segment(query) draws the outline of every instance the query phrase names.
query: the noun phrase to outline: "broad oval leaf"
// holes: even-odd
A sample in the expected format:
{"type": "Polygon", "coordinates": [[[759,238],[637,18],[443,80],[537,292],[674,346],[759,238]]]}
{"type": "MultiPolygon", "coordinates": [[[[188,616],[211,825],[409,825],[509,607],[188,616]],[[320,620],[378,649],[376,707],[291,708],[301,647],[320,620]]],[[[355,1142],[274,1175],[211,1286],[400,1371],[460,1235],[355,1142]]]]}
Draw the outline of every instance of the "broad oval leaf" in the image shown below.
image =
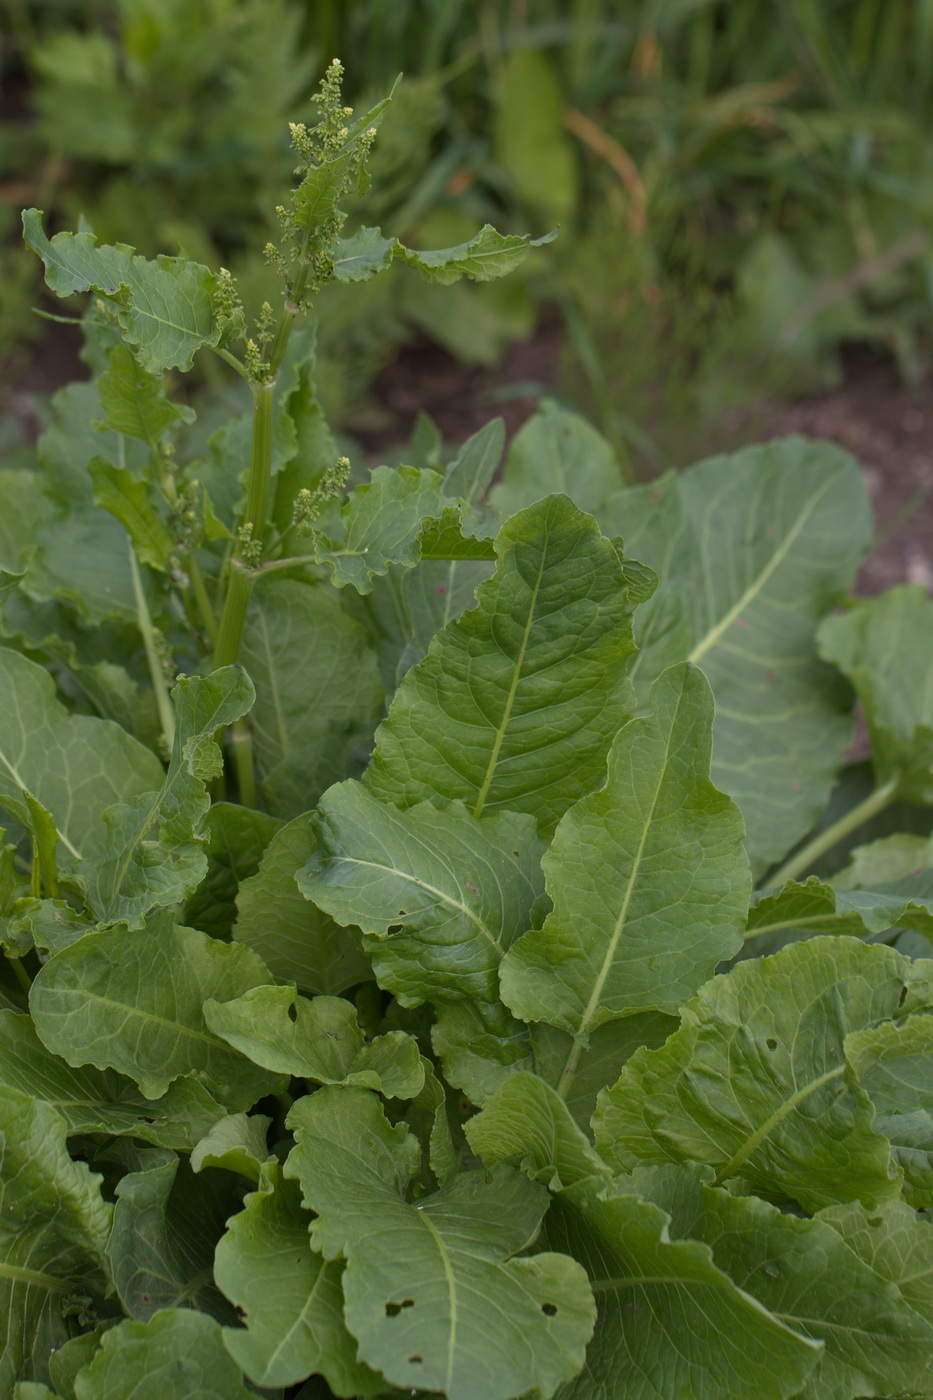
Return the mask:
{"type": "Polygon", "coordinates": [[[417,1167],[418,1150],[403,1125],[392,1129],[374,1097],[361,1089],[324,1089],[298,1101],[288,1117],[298,1140],[284,1171],[299,1179],[305,1204],[317,1213],[311,1240],[328,1259],[342,1253],[347,1261],[344,1282],[347,1325],[360,1342],[360,1356],[397,1386],[441,1391],[451,1400],[508,1400],[536,1387],[547,1395],[579,1369],[593,1323],[593,1304],[582,1269],[566,1256],[550,1254],[511,1258],[534,1239],[548,1199],[543,1188],[505,1167],[458,1175],[448,1187],[411,1205],[405,1198],[404,1189],[417,1167]]]}
{"type": "Polygon", "coordinates": [[[633,650],[631,612],[652,590],[644,569],[620,560],[613,544],[601,537],[595,522],[565,497],[551,496],[507,521],[495,542],[499,563],[495,576],[477,588],[477,606],[436,634],[425,658],[405,676],[377,736],[375,752],[364,781],[379,799],[407,807],[423,798],[463,800],[477,817],[503,808],[532,813],[544,833],[550,833],[567,807],[601,781],[609,742],[631,709],[626,663],[633,650]]]}
{"type": "Polygon", "coordinates": [[[247,1109],[262,1095],[280,1088],[281,1078],[257,1067],[208,1029],[201,1009],[207,996],[226,1001],[270,979],[259,957],[243,946],[219,942],[193,929],[176,926],[167,910],[153,916],[144,931],[130,932],[123,923],[91,934],[48,961],[33,982],[30,1004],[37,1031],[45,1046],[74,1066],[92,1064],[101,1069],[113,1068],[133,1079],[147,1097],[160,1098],[176,1079],[190,1074],[230,1109],[247,1109]]]}
{"type": "Polygon", "coordinates": [[[131,1395],[134,1400],[254,1400],[254,1392],[248,1389],[240,1370],[224,1346],[220,1325],[204,1313],[187,1308],[163,1309],[147,1323],[125,1320],[102,1334],[100,1346],[90,1363],[77,1374],[74,1384],[75,1400],[124,1400],[131,1395]]]}
{"type": "Polygon", "coordinates": [[[682,1011],[683,1025],[661,1049],[635,1052],[615,1086],[602,1094],[594,1121],[599,1149],[614,1166],[631,1167],[643,1162],[696,1161],[714,1167],[717,1183],[736,1177],[747,1187],[776,1201],[797,1200],[806,1210],[855,1199],[884,1200],[899,1195],[901,1174],[876,1120],[876,1110],[847,1057],[847,1035],[919,1009],[933,1008],[933,963],[912,963],[893,950],[844,938],[825,937],[792,945],[770,958],[740,963],[727,975],[713,978],[682,1011]]]}
{"type": "Polygon", "coordinates": [[[721,962],[740,948],[750,885],[741,816],[733,802],[714,788],[708,778],[713,708],[708,682],[697,669],[683,664],[665,671],[651,690],[649,717],[627,722],[609,753],[607,786],[577,802],[563,817],[543,864],[553,908],[540,930],[527,933],[505,955],[500,974],[503,1000],[520,1019],[549,1022],[570,1033],[580,1046],[606,1021],[638,1011],[656,1010],[674,1014],[721,962]]]}
{"type": "Polygon", "coordinates": [[[598,515],[604,531],[624,536],[627,550],[657,570],[664,583],[637,619],[639,654],[632,673],[641,697],[663,667],[686,658],[698,664],[710,679],[717,706],[713,754],[713,782],[737,801],[747,822],[749,855],[757,872],[780,859],[815,823],[824,808],[851,734],[849,690],[818,657],[814,633],[820,620],[848,589],[872,535],[866,488],[855,460],[834,445],[791,438],[709,460],[648,486],[629,489],[613,497],[598,515]]]}
{"type": "Polygon", "coordinates": [[[377,979],[405,1004],[466,999],[490,1004],[498,1000],[498,967],[510,943],[533,922],[534,908],[542,892],[540,857],[543,848],[530,817],[504,812],[481,821],[455,802],[441,808],[425,802],[404,812],[378,801],[360,783],[348,782],[332,787],[320,802],[315,821],[319,848],[297,878],[301,891],[340,923],[355,924],[371,937],[369,949],[377,979]]]}

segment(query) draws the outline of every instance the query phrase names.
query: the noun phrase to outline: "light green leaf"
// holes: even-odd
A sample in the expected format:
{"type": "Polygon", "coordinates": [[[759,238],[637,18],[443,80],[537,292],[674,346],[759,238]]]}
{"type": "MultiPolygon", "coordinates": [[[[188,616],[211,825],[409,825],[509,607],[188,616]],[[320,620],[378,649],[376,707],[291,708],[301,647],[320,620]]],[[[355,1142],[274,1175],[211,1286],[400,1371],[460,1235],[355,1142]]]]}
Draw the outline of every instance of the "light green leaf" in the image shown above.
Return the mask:
{"type": "Polygon", "coordinates": [[[175,1079],[190,1074],[224,1104],[235,1110],[247,1108],[263,1095],[278,1090],[282,1079],[257,1068],[207,1029],[201,1006],[205,998],[228,1000],[268,980],[268,972],[256,955],[244,947],[211,939],[196,930],[175,926],[168,910],[153,915],[143,932],[130,932],[124,923],[89,935],[46,963],[32,984],[31,1007],[38,1034],[49,1050],[76,1066],[90,1064],[130,1075],[148,1098],[158,1099],[175,1079]]]}
{"type": "Polygon", "coordinates": [[[899,796],[911,802],[933,803],[933,604],[922,585],[909,585],[889,590],[876,599],[862,600],[847,613],[825,619],[819,631],[820,654],[841,668],[855,687],[870,731],[873,762],[878,785],[895,782],[899,796]]]}
{"type": "Polygon", "coordinates": [[[283,1179],[277,1161],[265,1166],[259,1189],[247,1197],[243,1211],[232,1218],[216,1249],[215,1276],[219,1287],[245,1315],[245,1328],[223,1330],[226,1348],[254,1383],[263,1387],[292,1385],[313,1373],[323,1373],[336,1395],[357,1397],[381,1394],[386,1382],[356,1360],[357,1343],[347,1330],[343,1317],[342,1262],[327,1262],[310,1248],[308,1237],[309,1216],[302,1208],[297,1185],[283,1179]]]}
{"type": "Polygon", "coordinates": [[[134,1137],[162,1147],[183,1150],[193,1147],[213,1125],[224,1119],[224,1111],[198,1082],[190,1078],[177,1079],[157,1100],[144,1097],[131,1079],[110,1069],[72,1068],[65,1060],[49,1052],[37,1035],[31,1017],[0,1010],[0,1084],[48,1104],[64,1118],[69,1134],[103,1133],[134,1137]]]}
{"type": "MultiPolygon", "coordinates": [[[[818,1219],[836,1231],[852,1252],[880,1278],[899,1289],[902,1298],[929,1326],[933,1324],[933,1225],[920,1219],[912,1209],[900,1202],[887,1202],[867,1210],[855,1203],[831,1207],[820,1212],[818,1219]]],[[[921,1394],[933,1393],[933,1352],[927,1344],[928,1357],[926,1369],[920,1378],[911,1383],[911,1388],[921,1394]]]]}
{"type": "Polygon", "coordinates": [[[419,272],[428,281],[448,285],[465,276],[475,281],[488,281],[508,275],[523,262],[530,248],[537,247],[552,242],[557,235],[556,229],[538,239],[522,236],[501,234],[493,226],[486,224],[479,232],[466,242],[451,248],[423,251],[396,245],[396,255],[419,272]]]}
{"type": "Polygon", "coordinates": [[[47,524],[39,531],[37,552],[31,563],[24,586],[30,597],[42,602],[62,599],[75,610],[83,622],[94,624],[114,620],[127,624],[136,621],[136,607],[125,531],[119,522],[108,514],[92,506],[66,512],[62,517],[47,524]]]}
{"type": "Polygon", "coordinates": [[[157,378],[141,369],[134,356],[126,345],[118,344],[109,353],[109,370],[97,380],[103,414],[103,427],[146,443],[153,452],[157,452],[161,439],[171,426],[179,422],[192,423],[196,414],[188,405],[176,405],[167,399],[157,378]]]}
{"type": "Polygon", "coordinates": [[[9,946],[19,945],[24,953],[34,946],[46,953],[56,953],[81,938],[94,927],[95,921],[90,917],[75,910],[64,900],[20,898],[15,903],[7,929],[6,940],[9,946]]]}
{"type": "MultiPolygon", "coordinates": [[[[377,130],[392,99],[392,92],[388,97],[380,101],[364,114],[354,120],[347,131],[342,147],[330,159],[309,167],[292,197],[295,219],[299,226],[315,232],[325,227],[338,211],[338,202],[348,190],[348,180],[360,158],[360,140],[373,128],[377,130]]],[[[364,167],[359,170],[358,185],[365,190],[366,178],[364,167]]]]}
{"type": "Polygon", "coordinates": [[[632,574],[592,521],[565,498],[556,495],[507,521],[496,542],[499,564],[496,574],[477,589],[477,606],[436,634],[426,657],[405,676],[377,736],[375,754],[364,781],[378,798],[407,807],[424,798],[463,799],[477,817],[501,808],[530,812],[548,835],[568,806],[602,780],[608,746],[632,705],[625,666],[633,648],[631,615],[646,593],[643,574],[632,574]]]}
{"type": "Polygon", "coordinates": [[[189,1309],[166,1309],[146,1323],[127,1320],[104,1333],[95,1359],[75,1377],[75,1400],[161,1400],[254,1400],[254,1394],[245,1386],[241,1372],[225,1348],[220,1326],[205,1314],[189,1309]]]}
{"type": "Polygon", "coordinates": [[[75,1291],[102,1298],[107,1284],[105,1253],[112,1211],[100,1193],[100,1180],[84,1163],[71,1160],[67,1149],[65,1120],[48,1104],[33,1101],[12,1089],[0,1088],[0,1387],[0,1394],[10,1394],[16,1379],[47,1381],[49,1355],[79,1329],[68,1305],[75,1291]]]}
{"type": "Polygon", "coordinates": [[[391,265],[397,240],[384,238],[378,228],[364,226],[348,239],[339,239],[333,262],[334,277],[341,282],[354,282],[367,281],[377,273],[385,270],[391,265]]]}
{"type": "Polygon", "coordinates": [[[694,1400],[733,1400],[785,1400],[796,1395],[819,1359],[819,1348],[770,1314],[716,1265],[708,1244],[672,1238],[667,1211],[639,1197],[622,1177],[608,1196],[600,1196],[598,1182],[584,1181],[555,1197],[546,1221],[547,1245],[568,1252],[586,1266],[597,1303],[597,1324],[582,1373],[558,1393],[561,1400],[668,1400],[679,1395],[694,1400]]]}
{"type": "Polygon", "coordinates": [[[145,1322],[162,1309],[176,1307],[194,1307],[224,1323],[233,1321],[233,1310],[215,1288],[212,1273],[214,1250],[228,1217],[239,1205],[235,1179],[215,1171],[197,1177],[173,1154],[153,1150],[143,1169],[125,1174],[116,1186],[113,1225],[108,1248],[116,1289],[126,1313],[135,1320],[145,1322]]]}
{"type": "Polygon", "coordinates": [[[657,1204],[671,1216],[670,1234],[673,1239],[696,1240],[711,1249],[714,1263],[794,1333],[821,1345],[816,1365],[798,1393],[801,1400],[843,1400],[874,1395],[885,1396],[909,1390],[930,1354],[933,1329],[912,1312],[889,1282],[873,1273],[821,1220],[804,1220],[782,1212],[755,1197],[731,1195],[703,1184],[697,1171],[670,1166],[637,1170],[629,1186],[657,1204]]]}
{"type": "Polygon", "coordinates": [[[449,1400],[506,1400],[536,1387],[547,1395],[579,1369],[593,1320],[592,1301],[581,1269],[568,1258],[552,1254],[510,1258],[534,1239],[547,1201],[544,1189],[504,1167],[458,1175],[448,1187],[411,1205],[404,1198],[404,1187],[417,1167],[418,1150],[403,1125],[391,1128],[374,1097],[362,1089],[324,1089],[299,1101],[288,1116],[298,1141],[286,1164],[286,1174],[299,1178],[305,1204],[316,1212],[311,1241],[328,1259],[342,1253],[347,1261],[344,1283],[346,1323],[360,1343],[360,1356],[399,1386],[443,1391],[449,1400]]]}
{"type": "Polygon", "coordinates": [[[272,1120],[264,1115],[239,1113],[229,1115],[215,1123],[206,1135],[195,1145],[190,1157],[191,1170],[197,1173],[204,1169],[213,1167],[238,1173],[245,1176],[255,1184],[259,1183],[262,1167],[270,1159],[267,1136],[272,1120]]]}
{"type": "Polygon", "coordinates": [[[510,1076],[485,1105],[482,1112],[467,1123],[465,1131],[470,1145],[486,1166],[517,1159],[514,1164],[554,1190],[560,1190],[591,1178],[608,1183],[610,1172],[570,1113],[565,1103],[545,1081],[533,1074],[518,1072],[510,1076]]]}
{"type": "Polygon", "coordinates": [[[125,245],[98,245],[92,233],[57,233],[50,242],[42,230],[42,212],[31,208],[22,215],[26,244],[44,260],[47,285],[60,296],[92,290],[109,297],[116,307],[121,332],[144,370],[155,375],[170,367],[188,370],[199,347],[216,344],[220,334],[214,323],[212,298],[217,282],[209,269],[181,258],[160,257],[150,262],[125,245]]]}
{"type": "Polygon", "coordinates": [[[234,803],[214,802],[206,814],[203,828],[207,838],[207,873],[185,905],[182,923],[199,928],[213,937],[229,938],[236,916],[236,899],[240,886],[257,872],[264,852],[281,825],[277,819],[263,812],[234,803]]]}
{"type": "Polygon", "coordinates": [[[846,1054],[856,1076],[878,1111],[874,1127],[888,1138],[904,1174],[904,1197],[917,1208],[933,1208],[933,1014],[927,1013],[908,1015],[901,1020],[885,1020],[870,1028],[853,1031],[846,1040],[846,1054]]]}
{"type": "MultiPolygon", "coordinates": [[[[0,472],[0,571],[9,576],[14,575],[24,568],[35,545],[37,529],[53,514],[53,507],[41,472],[27,469],[3,468],[0,472]]],[[[9,586],[15,586],[14,579],[9,586]]]]}
{"type": "Polygon", "coordinates": [[[602,1095],[594,1120],[598,1148],[611,1164],[626,1168],[644,1162],[697,1161],[715,1168],[717,1184],[735,1176],[745,1188],[779,1201],[796,1200],[807,1210],[854,1199],[885,1200],[899,1195],[901,1174],[875,1121],[875,1109],[846,1055],[847,1035],[933,1004],[933,963],[912,963],[891,949],[846,938],[824,937],[789,946],[771,958],[740,963],[728,975],[716,977],[682,1011],[683,1025],[660,1050],[635,1052],[615,1086],[602,1095]]]}
{"type": "Polygon", "coordinates": [[[369,948],[378,981],[407,1006],[429,1001],[469,1000],[492,1004],[498,1000],[498,966],[509,944],[530,925],[542,888],[540,861],[542,849],[531,817],[508,812],[480,821],[456,802],[440,808],[427,802],[403,812],[379,802],[359,783],[347,782],[331,788],[323,797],[314,820],[319,848],[297,878],[301,892],[340,923],[356,925],[372,938],[369,948]]]}
{"type": "Polygon", "coordinates": [[[716,701],[712,778],[715,784],[737,801],[745,817],[752,867],[759,872],[778,859],[815,824],[825,806],[851,734],[850,699],[846,686],[817,658],[816,625],[850,585],[871,536],[870,511],[860,469],[850,456],[831,444],[792,438],[710,460],[648,486],[625,490],[611,499],[599,516],[604,531],[624,536],[627,551],[659,571],[663,586],[639,614],[636,632],[640,650],[632,672],[641,697],[663,667],[687,658],[707,672],[716,701]]]}
{"type": "Polygon", "coordinates": [[[426,1162],[438,1186],[445,1186],[458,1174],[459,1162],[447,1112],[447,1093],[444,1085],[435,1072],[434,1064],[423,1055],[420,1062],[424,1073],[424,1084],[406,1110],[405,1121],[417,1135],[422,1147],[422,1173],[426,1162]]]}
{"type": "Polygon", "coordinates": [[[258,770],[273,812],[288,819],[312,808],[324,787],[343,773],[332,773],[332,754],[339,735],[374,724],[382,711],[383,693],[376,656],[370,648],[364,629],[347,615],[332,590],[294,580],[269,578],[255,588],[244,632],[241,658],[257,690],[251,719],[258,770]]]}
{"type": "Polygon", "coordinates": [[[333,583],[339,588],[351,583],[363,595],[371,590],[373,577],[384,574],[391,563],[413,566],[420,557],[420,535],[423,518],[438,515],[443,505],[440,474],[429,470],[420,470],[402,465],[397,470],[381,465],[372,472],[370,482],[356,486],[341,512],[339,530],[331,536],[318,535],[316,546],[317,561],[331,566],[333,583]]]}
{"type": "Polygon", "coordinates": [[[195,889],[207,871],[207,856],[201,826],[210,803],[205,784],[220,772],[221,756],[213,737],[218,728],[233,722],[249,710],[255,694],[247,673],[232,665],[203,678],[180,678],[172,692],[176,713],[176,728],[171,762],[160,789],[109,809],[105,818],[108,829],[106,847],[86,876],[91,903],[103,921],[126,920],[137,926],[150,909],[181,900],[195,889]]]}
{"type": "Polygon", "coordinates": [[[100,816],[114,804],[131,801],[162,781],[163,768],[154,755],[114,723],[88,716],[70,714],[56,697],[54,681],[46,670],[5,647],[0,652],[0,803],[20,820],[28,818],[22,794],[27,788],[55,817],[63,852],[75,859],[91,859],[102,850],[107,834],[100,816]]]}
{"type": "Polygon", "coordinates": [[[92,1360],[98,1348],[102,1336],[108,1325],[114,1325],[118,1319],[112,1318],[88,1332],[84,1332],[70,1340],[56,1350],[49,1360],[49,1368],[53,1385],[62,1400],[75,1400],[74,1381],[78,1372],[92,1360]]]}
{"type": "Polygon", "coordinates": [[[360,946],[361,938],[356,930],[343,928],[300,893],[295,877],[317,848],[308,817],[300,817],[287,824],[275,835],[263,857],[256,875],[242,882],[237,898],[238,917],[234,929],[235,940],[255,950],[278,982],[294,981],[304,992],[336,995],[359,983],[373,980],[370,959],[360,946]]]}
{"type": "Polygon", "coordinates": [[[135,476],[124,468],[114,466],[101,457],[94,457],[87,466],[94,484],[94,500],[97,505],[109,511],[123,526],[130,538],[139,560],[164,573],[171,570],[171,557],[179,545],[160,516],[157,504],[158,496],[153,483],[135,476]]]}
{"type": "Polygon", "coordinates": [[[598,515],[606,500],[618,492],[624,483],[620,466],[610,445],[603,436],[581,416],[563,407],[552,399],[542,399],[536,412],[523,426],[512,441],[507,455],[502,481],[491,491],[491,505],[503,518],[529,506],[547,494],[558,492],[568,495],[581,510],[598,515]]]}
{"type": "Polygon", "coordinates": [[[917,876],[933,868],[933,838],[904,833],[898,833],[854,848],[849,854],[849,863],[843,871],[833,876],[832,882],[837,890],[852,890],[859,889],[892,891],[893,883],[912,875],[917,876]]]}
{"type": "MultiPolygon", "coordinates": [[[[751,887],[740,815],[734,804],[714,789],[708,778],[713,708],[708,682],[699,670],[684,664],[665,671],[651,690],[649,718],[628,721],[609,752],[607,786],[571,807],[559,825],[543,866],[554,907],[541,929],[527,933],[509,950],[500,971],[502,998],[519,1019],[554,1023],[585,1047],[591,1032],[607,1021],[636,1011],[657,1010],[673,1014],[722,961],[738,951],[751,887]]],[[[562,1083],[568,1082],[578,1055],[572,1051],[562,1083]]]]}
{"type": "Polygon", "coordinates": [[[440,559],[458,561],[482,560],[492,562],[496,556],[492,539],[483,534],[486,525],[476,519],[467,503],[460,502],[444,508],[439,516],[425,518],[420,537],[421,557],[425,560],[440,559]]]}
{"type": "Polygon", "coordinates": [[[562,222],[574,216],[579,195],[579,179],[576,152],[564,122],[567,100],[555,72],[554,62],[546,50],[529,44],[514,48],[500,58],[495,85],[492,129],[494,157],[510,178],[517,198],[549,221],[562,222]]]}
{"type": "Polygon", "coordinates": [[[746,940],[765,938],[770,940],[791,930],[860,936],[879,933],[895,928],[910,928],[933,939],[933,900],[920,902],[892,893],[868,890],[838,890],[811,875],[804,883],[786,882],[780,890],[755,893],[748,917],[746,940]]]}
{"type": "Polygon", "coordinates": [[[209,1027],[236,1049],[266,1068],[282,1074],[307,1078],[322,1084],[353,1084],[382,1093],[387,1097],[412,1098],[423,1088],[424,1076],[417,1043],[402,1031],[392,1031],[366,1044],[352,1004],[342,998],[321,996],[311,1000],[299,996],[293,986],[263,986],[223,1004],[210,999],[204,1003],[204,1016],[209,1027]]]}
{"type": "Polygon", "coordinates": [[[484,498],[500,463],[505,439],[505,426],[503,418],[494,418],[463,444],[454,460],[449,464],[444,475],[442,490],[445,496],[461,499],[473,505],[479,504],[484,498]]]}

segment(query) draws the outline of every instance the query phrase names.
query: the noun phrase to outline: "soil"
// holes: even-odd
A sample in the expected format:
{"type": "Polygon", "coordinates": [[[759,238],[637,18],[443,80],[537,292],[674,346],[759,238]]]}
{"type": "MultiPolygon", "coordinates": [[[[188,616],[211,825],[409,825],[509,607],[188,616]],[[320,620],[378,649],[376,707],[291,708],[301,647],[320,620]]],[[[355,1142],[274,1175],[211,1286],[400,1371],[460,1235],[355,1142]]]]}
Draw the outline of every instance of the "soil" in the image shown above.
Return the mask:
{"type": "MultiPolygon", "coordinates": [[[[844,382],[839,388],[787,403],[763,398],[723,428],[723,441],[708,437],[696,455],[794,433],[833,440],[851,452],[862,468],[876,514],[876,546],[860,572],[856,591],[866,596],[903,582],[921,583],[933,594],[933,372],[916,387],[903,384],[892,361],[862,346],[852,346],[844,352],[844,382]]],[[[419,411],[430,413],[448,443],[462,441],[496,414],[503,416],[510,437],[532,413],[543,393],[560,391],[563,344],[559,318],[545,316],[534,338],[511,346],[497,370],[465,367],[424,336],[416,336],[378,376],[372,391],[383,427],[377,432],[355,432],[373,462],[389,449],[408,441],[419,411]]],[[[77,359],[78,338],[68,326],[56,325],[24,372],[1,394],[0,408],[13,413],[29,437],[40,427],[36,401],[71,379],[87,377],[87,368],[77,359]]]]}

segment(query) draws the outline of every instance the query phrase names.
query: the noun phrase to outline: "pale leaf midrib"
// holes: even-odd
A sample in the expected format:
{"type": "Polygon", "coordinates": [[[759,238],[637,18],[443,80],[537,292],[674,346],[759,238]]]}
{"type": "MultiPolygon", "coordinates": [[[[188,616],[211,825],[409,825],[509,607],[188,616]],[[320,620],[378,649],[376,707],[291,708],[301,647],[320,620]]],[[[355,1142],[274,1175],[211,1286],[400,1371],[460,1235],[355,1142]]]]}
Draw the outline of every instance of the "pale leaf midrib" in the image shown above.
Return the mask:
{"type": "Polygon", "coordinates": [[[767,563],[737,601],[724,615],[695,645],[687,659],[696,664],[713,647],[732,624],[761,592],[778,567],[783,563],[822,497],[837,482],[835,473],[813,494],[767,563]]]}
{"type": "Polygon", "coordinates": [[[435,896],[444,904],[463,913],[475,926],[477,930],[498,953],[503,957],[503,948],[492,932],[470,907],[420,878],[400,870],[395,866],[348,856],[342,855],[336,858],[342,863],[388,873],[419,888],[435,896]]]}

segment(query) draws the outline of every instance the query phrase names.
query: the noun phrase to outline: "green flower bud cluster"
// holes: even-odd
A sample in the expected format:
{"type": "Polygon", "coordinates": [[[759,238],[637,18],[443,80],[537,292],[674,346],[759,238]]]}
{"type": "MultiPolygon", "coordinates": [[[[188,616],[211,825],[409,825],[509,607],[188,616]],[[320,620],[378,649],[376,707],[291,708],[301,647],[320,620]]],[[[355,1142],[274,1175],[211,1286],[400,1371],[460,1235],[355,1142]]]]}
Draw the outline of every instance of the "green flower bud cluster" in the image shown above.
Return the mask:
{"type": "Polygon", "coordinates": [[[302,533],[310,533],[313,527],[313,523],[321,514],[327,502],[340,496],[343,492],[349,479],[350,469],[350,460],[343,456],[338,459],[331,471],[327,473],[313,490],[304,487],[297,495],[293,510],[293,525],[297,526],[302,533]]]}

